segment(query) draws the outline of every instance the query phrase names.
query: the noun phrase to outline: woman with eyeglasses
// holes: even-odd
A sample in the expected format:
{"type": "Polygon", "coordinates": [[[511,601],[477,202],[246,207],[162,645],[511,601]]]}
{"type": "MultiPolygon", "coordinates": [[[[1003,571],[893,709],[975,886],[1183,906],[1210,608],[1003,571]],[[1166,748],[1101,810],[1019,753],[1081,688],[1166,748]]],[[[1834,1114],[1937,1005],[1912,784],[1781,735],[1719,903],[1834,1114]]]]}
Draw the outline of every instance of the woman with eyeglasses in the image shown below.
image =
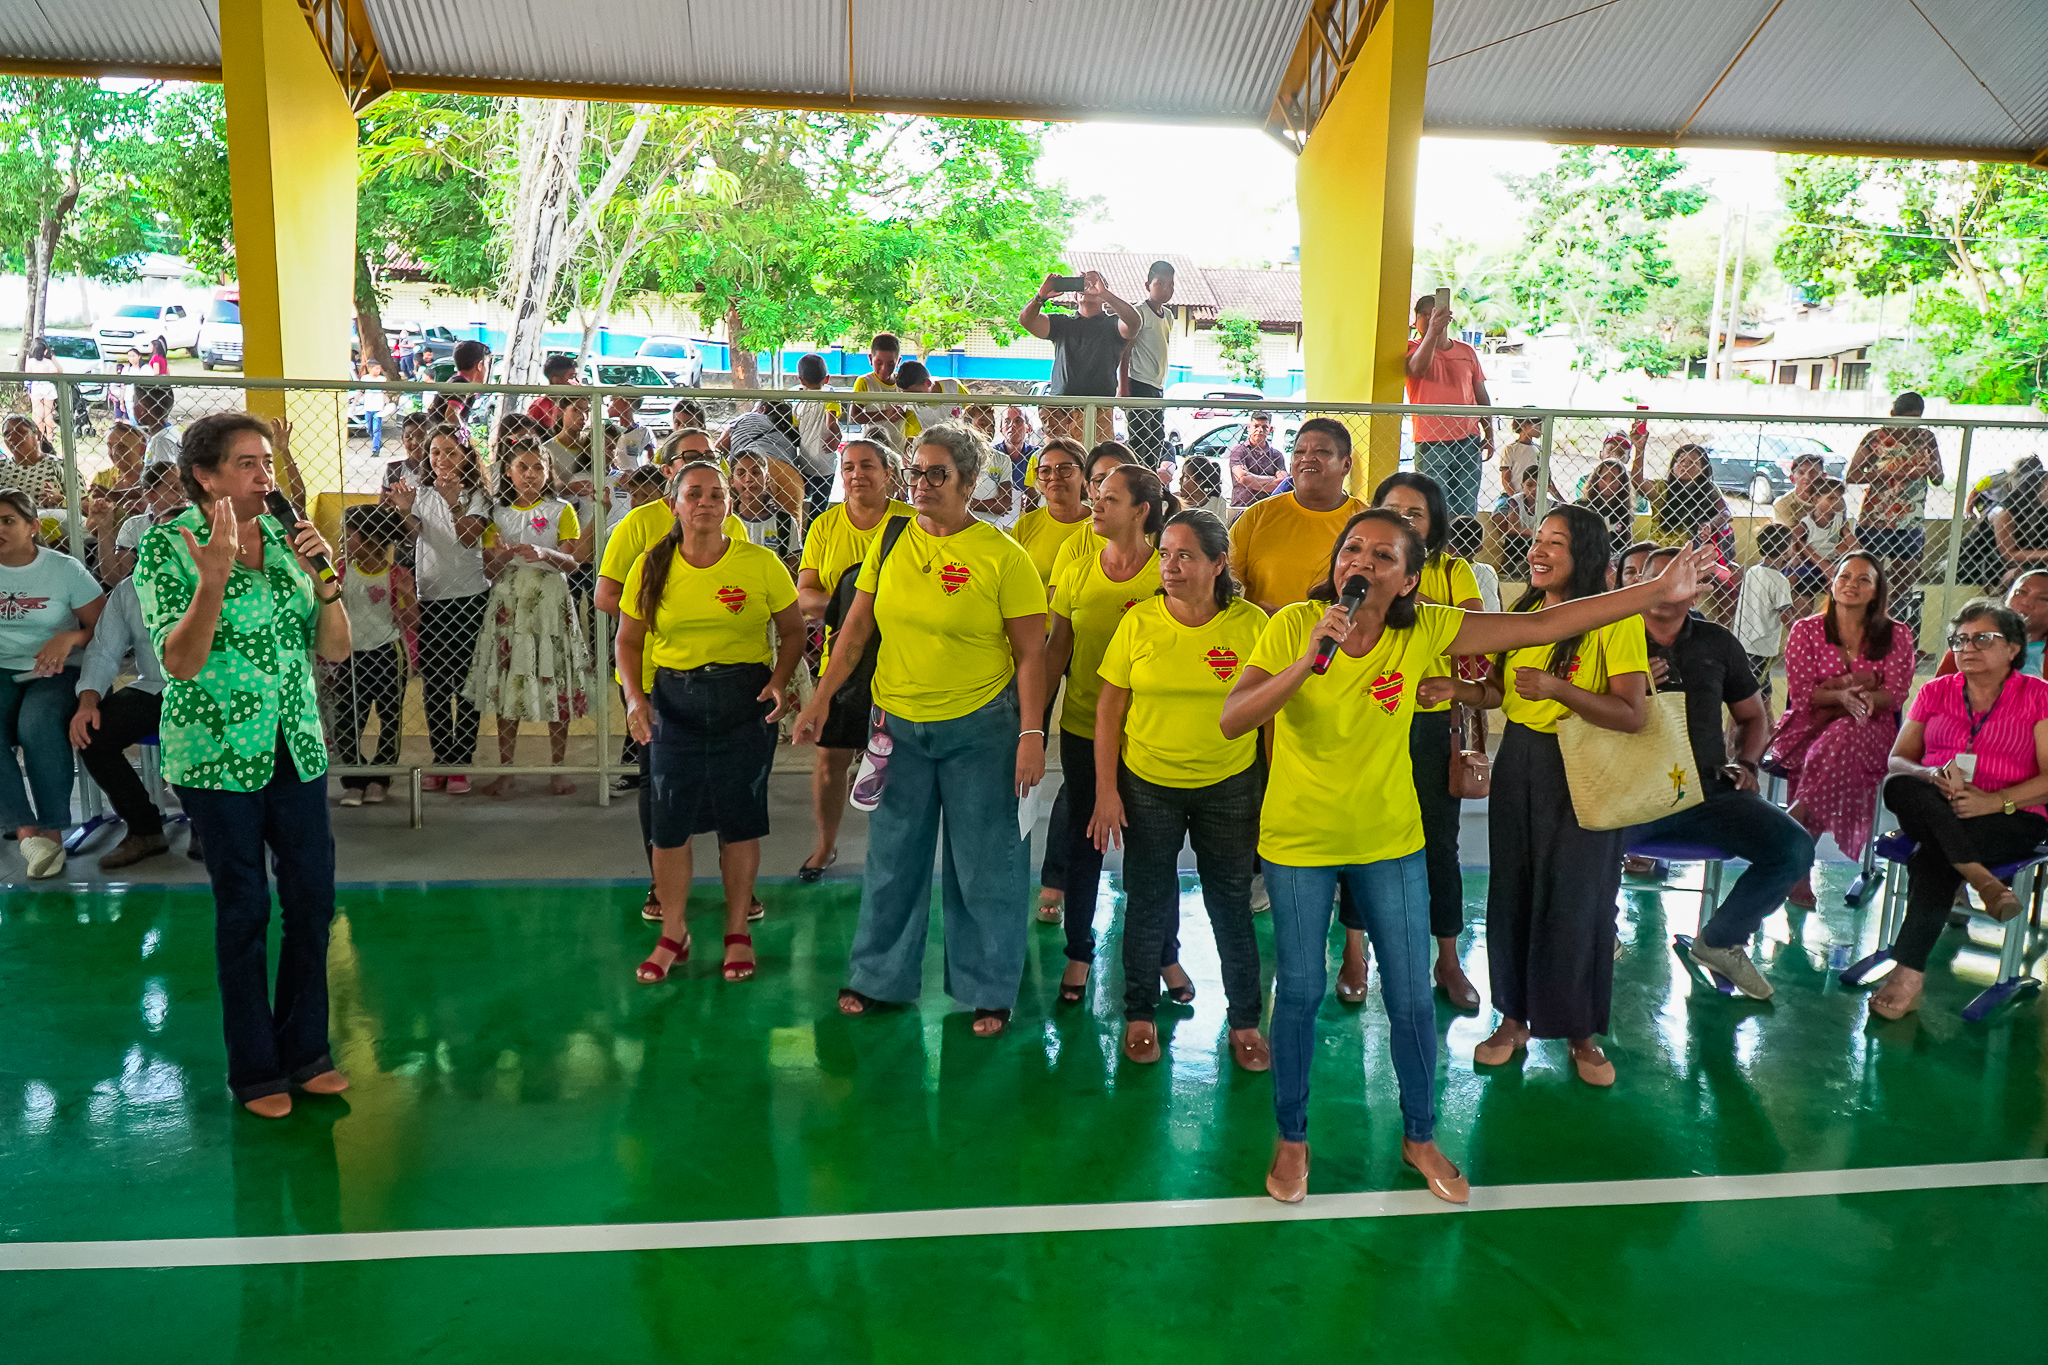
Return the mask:
{"type": "Polygon", "coordinates": [[[1890,955],[1896,965],[1869,1003],[1873,1013],[1895,1020],[1919,1007],[1928,957],[1962,883],[1972,887],[1987,913],[2003,923],[2023,909],[2016,896],[1989,868],[2030,857],[2048,833],[2048,680],[2019,671],[2026,652],[2026,626],[2019,614],[1992,598],[1967,602],[1950,623],[1949,641],[1960,671],[1929,680],[1913,699],[1891,755],[1883,799],[1917,847],[1907,864],[1909,908],[1890,955]]]}
{"type": "MultiPolygon", "coordinates": [[[[1091,517],[1084,474],[1087,455],[1083,446],[1068,437],[1049,438],[1037,458],[1036,486],[1043,503],[1020,516],[1009,533],[1028,553],[1051,600],[1055,562],[1070,539],[1089,531],[1091,517]]],[[[1049,821],[1037,916],[1041,923],[1062,924],[1064,911],[1066,802],[1057,797],[1049,821]]],[[[1052,729],[1052,698],[1048,695],[1040,726],[1052,729]]]]}
{"type": "Polygon", "coordinates": [[[795,729],[793,743],[814,743],[823,728],[833,694],[847,681],[875,629],[882,634],[871,688],[883,728],[870,752],[885,743],[879,803],[871,816],[862,900],[839,1009],[848,1016],[901,1007],[917,998],[923,973],[934,854],[944,842],[943,906],[947,993],[973,1009],[976,1035],[1001,1034],[1009,1020],[1025,964],[1028,845],[1016,832],[1019,799],[1044,778],[1044,585],[1023,546],[973,514],[967,504],[980,476],[996,459],[984,439],[968,426],[947,422],[922,430],[904,478],[917,515],[890,548],[864,560],[852,608],[840,630],[831,663],[795,729]]]}
{"type": "MultiPolygon", "coordinates": [[[[1842,558],[1835,567],[1826,610],[1793,623],[1786,646],[1787,705],[1777,724],[1766,765],[1788,777],[1791,813],[1811,834],[1831,833],[1845,856],[1859,860],[1871,831],[1875,801],[1897,733],[1899,709],[1911,685],[1917,652],[1911,626],[1888,616],[1888,580],[1880,559],[1860,550],[1842,558]]],[[[1809,876],[1786,897],[1794,905],[1811,908],[1816,901],[1809,876]]]]}

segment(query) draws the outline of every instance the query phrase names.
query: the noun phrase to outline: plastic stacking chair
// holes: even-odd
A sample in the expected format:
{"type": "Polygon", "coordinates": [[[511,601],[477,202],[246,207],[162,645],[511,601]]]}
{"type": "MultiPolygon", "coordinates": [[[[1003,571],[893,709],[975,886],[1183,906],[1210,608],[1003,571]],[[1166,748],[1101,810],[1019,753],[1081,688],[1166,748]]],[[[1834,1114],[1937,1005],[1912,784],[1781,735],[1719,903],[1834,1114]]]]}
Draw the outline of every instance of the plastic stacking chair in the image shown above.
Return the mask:
{"type": "Polygon", "coordinates": [[[1851,907],[1859,907],[1870,892],[1878,887],[1883,879],[1878,874],[1880,836],[1889,821],[1890,813],[1882,800],[1883,784],[1881,780],[1874,799],[1875,807],[1870,836],[1866,842],[1858,875],[1852,880],[1844,893],[1844,903],[1851,907]]]}
{"type": "MultiPolygon", "coordinates": [[[[119,817],[108,807],[104,794],[81,763],[76,764],[76,785],[81,809],[88,811],[87,818],[63,840],[67,853],[76,853],[101,829],[120,822],[119,817]]],[[[157,808],[164,812],[166,788],[162,779],[159,736],[152,734],[137,741],[141,756],[140,775],[157,808]]],[[[188,822],[188,817],[180,811],[165,811],[164,818],[165,825],[188,822]]]]}
{"type": "MultiPolygon", "coordinates": [[[[1717,910],[1721,894],[1724,864],[1729,854],[1713,845],[1672,840],[1647,840],[1630,843],[1625,851],[1632,855],[1671,861],[1698,861],[1704,865],[1699,924],[1703,927],[1717,910]]],[[[1695,936],[1687,934],[1673,935],[1673,948],[1689,976],[1726,995],[1735,995],[1735,984],[1719,973],[1703,969],[1688,956],[1695,936]]]]}
{"type": "MultiPolygon", "coordinates": [[[[2032,923],[2038,918],[2043,882],[2037,871],[2048,858],[2048,845],[2042,845],[2027,859],[1991,868],[1993,874],[2013,888],[2023,910],[2003,925],[1998,981],[1976,996],[1962,1012],[1969,1022],[1980,1022],[2002,1005],[2039,990],[2039,982],[2026,974],[2025,954],[2032,923]]],[[[1918,846],[1902,831],[1895,830],[1872,842],[1877,857],[1884,863],[1877,950],[1845,969],[1839,978],[1846,987],[1870,985],[1888,973],[1893,964],[1892,949],[1906,914],[1906,863],[1918,846]]]]}

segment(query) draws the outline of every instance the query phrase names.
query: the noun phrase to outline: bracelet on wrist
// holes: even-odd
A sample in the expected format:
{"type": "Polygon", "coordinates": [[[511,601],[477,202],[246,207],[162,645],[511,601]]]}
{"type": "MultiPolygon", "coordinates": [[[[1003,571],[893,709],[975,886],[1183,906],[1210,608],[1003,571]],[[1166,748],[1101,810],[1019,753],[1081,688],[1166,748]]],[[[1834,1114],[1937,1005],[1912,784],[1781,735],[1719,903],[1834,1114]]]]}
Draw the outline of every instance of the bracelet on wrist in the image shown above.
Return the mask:
{"type": "Polygon", "coordinates": [[[1046,736],[1046,732],[1041,729],[1028,729],[1019,732],[1019,739],[1033,735],[1037,735],[1043,740],[1046,736]]]}

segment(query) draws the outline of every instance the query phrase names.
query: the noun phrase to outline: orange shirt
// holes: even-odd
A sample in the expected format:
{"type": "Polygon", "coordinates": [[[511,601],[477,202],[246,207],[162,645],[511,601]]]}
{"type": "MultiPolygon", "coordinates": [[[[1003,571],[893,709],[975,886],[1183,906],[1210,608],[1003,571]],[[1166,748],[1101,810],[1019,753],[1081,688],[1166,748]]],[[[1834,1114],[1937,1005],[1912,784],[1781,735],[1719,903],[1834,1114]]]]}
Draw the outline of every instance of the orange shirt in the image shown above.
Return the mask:
{"type": "MultiPolygon", "coordinates": [[[[1477,354],[1469,344],[1448,339],[1434,354],[1427,372],[1423,377],[1406,377],[1407,402],[1418,405],[1478,405],[1477,388],[1485,379],[1477,354]]],[[[1412,438],[1416,442],[1456,440],[1480,434],[1479,419],[1417,414],[1412,417],[1412,438]]],[[[1419,339],[1408,342],[1408,354],[1412,356],[1421,343],[1419,339]]]]}

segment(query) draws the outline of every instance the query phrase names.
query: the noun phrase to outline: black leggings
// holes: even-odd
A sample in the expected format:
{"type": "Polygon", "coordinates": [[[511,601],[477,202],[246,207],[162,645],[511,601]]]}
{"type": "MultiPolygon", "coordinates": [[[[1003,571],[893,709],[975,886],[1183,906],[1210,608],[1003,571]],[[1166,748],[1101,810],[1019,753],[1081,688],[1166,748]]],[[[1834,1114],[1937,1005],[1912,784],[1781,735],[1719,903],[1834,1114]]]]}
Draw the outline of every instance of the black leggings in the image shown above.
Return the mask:
{"type": "Polygon", "coordinates": [[[488,594],[468,596],[420,601],[419,662],[432,757],[436,764],[471,764],[475,758],[481,714],[466,694],[476,643],[482,627],[488,594]]]}
{"type": "MultiPolygon", "coordinates": [[[[355,651],[336,671],[334,686],[337,691],[335,752],[339,763],[348,767],[361,763],[360,739],[373,706],[379,716],[380,734],[370,766],[394,769],[398,762],[402,735],[402,702],[405,676],[400,646],[396,642],[380,647],[355,651]]],[[[390,774],[378,776],[345,776],[340,780],[345,788],[365,788],[374,781],[389,785],[390,774]]]]}
{"type": "Polygon", "coordinates": [[[1944,926],[1962,877],[1955,864],[1976,862],[1992,868],[2029,858],[2048,833],[2048,820],[2026,811],[1959,818],[1934,784],[1917,778],[1894,777],[1884,785],[1883,802],[1898,817],[1901,828],[1918,846],[1908,862],[1908,909],[1890,956],[1898,965],[1924,972],[1927,959],[1944,926]]]}

